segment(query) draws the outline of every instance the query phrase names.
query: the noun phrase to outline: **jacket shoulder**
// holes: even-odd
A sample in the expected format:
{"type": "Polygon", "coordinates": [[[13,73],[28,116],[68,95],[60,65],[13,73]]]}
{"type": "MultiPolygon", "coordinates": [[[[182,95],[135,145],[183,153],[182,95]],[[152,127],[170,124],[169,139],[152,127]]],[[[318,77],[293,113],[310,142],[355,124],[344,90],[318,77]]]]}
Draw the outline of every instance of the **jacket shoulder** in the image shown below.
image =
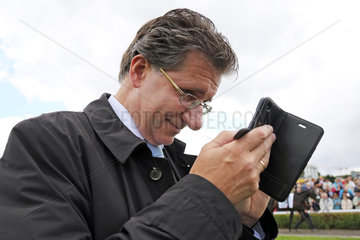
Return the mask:
{"type": "Polygon", "coordinates": [[[87,145],[86,141],[89,141],[84,129],[91,127],[83,113],[79,112],[56,112],[45,114],[19,122],[13,129],[10,134],[8,142],[6,146],[2,160],[3,164],[15,169],[26,169],[29,171],[39,172],[50,179],[56,176],[60,179],[66,179],[66,181],[74,183],[78,182],[87,175],[87,164],[83,155],[87,145]]]}
{"type": "Polygon", "coordinates": [[[45,114],[35,117],[24,120],[15,125],[11,133],[15,133],[30,134],[33,136],[40,135],[45,131],[49,131],[58,136],[69,136],[74,134],[82,130],[82,129],[91,127],[91,126],[86,116],[83,112],[78,112],[62,111],[60,112],[54,112],[45,114]]]}

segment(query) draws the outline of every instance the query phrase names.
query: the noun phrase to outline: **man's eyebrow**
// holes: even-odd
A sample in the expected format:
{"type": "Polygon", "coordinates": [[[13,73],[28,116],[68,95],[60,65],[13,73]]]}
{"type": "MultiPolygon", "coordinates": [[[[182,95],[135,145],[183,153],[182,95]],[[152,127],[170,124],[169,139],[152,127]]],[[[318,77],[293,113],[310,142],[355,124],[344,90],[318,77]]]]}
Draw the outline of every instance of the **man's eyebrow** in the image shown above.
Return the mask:
{"type": "MultiPolygon", "coordinates": [[[[203,97],[205,97],[206,93],[206,91],[202,89],[196,88],[192,88],[194,89],[188,89],[187,91],[194,92],[192,93],[197,93],[203,97]]],[[[208,102],[212,100],[212,96],[210,99],[205,100],[203,100],[208,102]]],[[[186,92],[186,89],[185,91],[186,92]]]]}
{"type": "MultiPolygon", "coordinates": [[[[206,91],[202,90],[196,90],[193,92],[198,92],[202,97],[206,97],[206,91]]],[[[213,97],[209,98],[206,99],[202,101],[204,102],[211,102],[213,99],[213,97]]]]}
{"type": "MultiPolygon", "coordinates": [[[[206,94],[208,89],[204,89],[196,85],[190,86],[181,86],[181,83],[177,83],[180,88],[185,92],[192,93],[198,93],[202,97],[206,97],[206,94]]],[[[203,101],[205,102],[210,102],[214,99],[213,98],[213,97],[210,98],[203,101]]]]}
{"type": "Polygon", "coordinates": [[[212,96],[211,98],[204,101],[205,102],[210,102],[214,99],[213,98],[212,96]]]}

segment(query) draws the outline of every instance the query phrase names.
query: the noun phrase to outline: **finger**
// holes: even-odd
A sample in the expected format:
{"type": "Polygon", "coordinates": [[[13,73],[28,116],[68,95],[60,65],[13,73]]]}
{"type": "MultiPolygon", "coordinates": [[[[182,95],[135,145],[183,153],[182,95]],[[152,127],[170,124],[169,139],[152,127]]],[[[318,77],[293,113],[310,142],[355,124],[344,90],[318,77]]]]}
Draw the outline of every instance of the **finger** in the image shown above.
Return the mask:
{"type": "Polygon", "coordinates": [[[258,200],[258,201],[262,201],[265,203],[263,204],[267,206],[270,199],[270,196],[269,196],[265,193],[259,189],[254,195],[255,195],[258,200]]]}
{"type": "MultiPolygon", "coordinates": [[[[272,134],[268,136],[265,140],[254,149],[250,152],[254,154],[255,159],[258,159],[259,162],[260,160],[264,163],[265,167],[265,169],[268,165],[270,154],[271,147],[274,142],[276,139],[275,134],[272,133],[272,134]]],[[[261,165],[260,162],[259,165],[261,165]]]]}
{"type": "Polygon", "coordinates": [[[269,150],[259,161],[258,167],[262,173],[268,166],[270,157],[271,150],[269,150]]]}
{"type": "Polygon", "coordinates": [[[261,166],[261,169],[260,167],[261,172],[265,170],[267,166],[263,160],[260,160],[259,162],[261,166]]]}
{"type": "Polygon", "coordinates": [[[203,149],[205,149],[216,148],[224,145],[234,140],[233,139],[233,138],[236,132],[234,131],[222,131],[221,133],[217,135],[214,139],[205,145],[203,149]]]}
{"type": "Polygon", "coordinates": [[[247,133],[243,138],[238,141],[240,141],[243,139],[245,143],[245,147],[248,149],[250,149],[250,151],[254,149],[264,141],[267,137],[273,133],[273,129],[272,126],[268,125],[263,125],[263,126],[256,128],[247,133]]]}
{"type": "Polygon", "coordinates": [[[260,164],[258,165],[262,165],[260,167],[262,172],[263,171],[268,167],[271,151],[271,146],[270,149],[268,149],[264,155],[263,155],[259,161],[260,164]]]}
{"type": "Polygon", "coordinates": [[[248,128],[243,128],[239,130],[234,137],[234,140],[238,140],[239,139],[250,131],[252,131],[248,128]]]}

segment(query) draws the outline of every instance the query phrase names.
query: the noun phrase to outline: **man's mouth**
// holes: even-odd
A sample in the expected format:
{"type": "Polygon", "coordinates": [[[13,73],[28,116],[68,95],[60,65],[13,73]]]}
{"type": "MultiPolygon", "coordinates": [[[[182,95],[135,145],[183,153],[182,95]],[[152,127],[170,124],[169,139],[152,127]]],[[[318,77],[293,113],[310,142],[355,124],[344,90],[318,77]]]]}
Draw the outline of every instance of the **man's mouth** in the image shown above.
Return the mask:
{"type": "Polygon", "coordinates": [[[167,121],[179,131],[183,128],[186,126],[180,126],[175,124],[175,123],[168,119],[166,119],[167,121]]]}

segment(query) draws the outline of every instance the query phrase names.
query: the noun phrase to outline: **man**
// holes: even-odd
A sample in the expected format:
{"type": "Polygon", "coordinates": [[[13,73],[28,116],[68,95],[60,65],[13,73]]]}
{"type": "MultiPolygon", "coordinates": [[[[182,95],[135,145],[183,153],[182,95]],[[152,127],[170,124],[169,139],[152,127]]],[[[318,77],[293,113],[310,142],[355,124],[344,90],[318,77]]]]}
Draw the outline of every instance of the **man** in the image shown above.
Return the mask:
{"type": "Polygon", "coordinates": [[[360,209],[360,191],[355,191],[355,195],[353,199],[353,205],[355,209],[360,209]]]}
{"type": "Polygon", "coordinates": [[[351,200],[352,200],[355,194],[350,190],[348,186],[345,186],[340,190],[339,195],[340,199],[342,199],[342,196],[345,195],[351,200]]]}
{"type": "Polygon", "coordinates": [[[209,19],[188,9],[176,9],[145,24],[138,32],[122,59],[120,74],[121,87],[115,95],[104,94],[100,99],[89,104],[83,112],[62,112],[46,114],[20,123],[12,130],[0,167],[0,225],[0,239],[138,239],[143,240],[162,239],[274,239],[277,234],[277,226],[269,211],[265,211],[269,198],[258,189],[259,175],[268,164],[271,145],[276,140],[270,125],[254,129],[239,140],[233,141],[234,132],[222,132],[212,141],[205,145],[196,159],[183,153],[185,144],[173,138],[186,126],[196,131],[202,126],[201,117],[212,109],[206,103],[215,95],[222,75],[237,69],[236,57],[225,38],[219,33],[209,19]]]}
{"type": "Polygon", "coordinates": [[[354,192],[356,184],[354,182],[352,178],[352,176],[348,176],[346,179],[346,183],[347,183],[346,185],[349,189],[350,190],[353,192],[354,192]]]}
{"type": "Polygon", "coordinates": [[[339,195],[342,188],[343,188],[343,184],[341,179],[340,178],[336,178],[334,183],[333,184],[335,192],[337,192],[339,195]]]}
{"type": "Polygon", "coordinates": [[[325,188],[324,187],[324,177],[323,176],[319,176],[319,177],[315,182],[315,186],[316,188],[320,188],[327,189],[325,188]]]}
{"type": "Polygon", "coordinates": [[[311,188],[307,190],[302,191],[302,185],[298,183],[295,190],[294,195],[294,200],[293,209],[290,214],[289,227],[289,231],[291,231],[291,226],[293,217],[293,213],[294,211],[298,211],[301,217],[299,221],[295,224],[294,229],[297,230],[300,225],[305,221],[308,223],[309,227],[311,230],[315,230],[315,227],[312,221],[311,215],[307,213],[307,208],[309,207],[308,198],[313,198],[314,200],[316,196],[314,190],[311,188]]]}
{"type": "Polygon", "coordinates": [[[332,199],[330,199],[329,200],[328,195],[326,192],[322,192],[324,193],[321,193],[321,197],[319,205],[320,205],[320,210],[324,212],[328,212],[332,210],[333,210],[334,207],[332,199]]]}

